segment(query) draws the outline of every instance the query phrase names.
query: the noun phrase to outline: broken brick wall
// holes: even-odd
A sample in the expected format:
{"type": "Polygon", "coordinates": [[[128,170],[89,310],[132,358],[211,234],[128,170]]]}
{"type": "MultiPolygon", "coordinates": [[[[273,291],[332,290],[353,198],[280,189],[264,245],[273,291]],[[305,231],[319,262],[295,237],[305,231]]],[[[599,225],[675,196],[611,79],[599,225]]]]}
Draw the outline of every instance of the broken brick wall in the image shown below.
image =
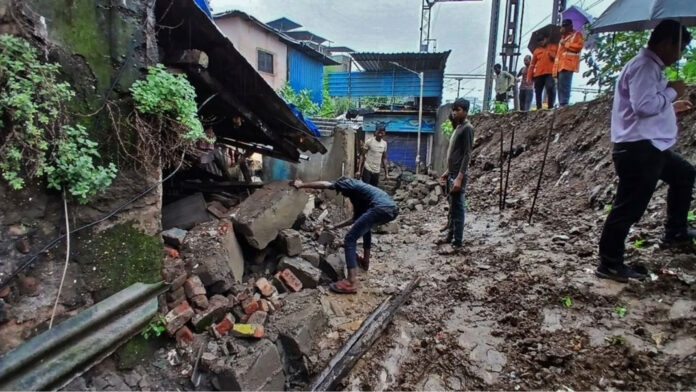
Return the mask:
{"type": "MultiPolygon", "coordinates": [[[[77,97],[69,104],[75,120],[86,127],[92,139],[100,142],[102,154],[118,166],[118,176],[109,188],[86,205],[69,204],[70,229],[93,222],[120,206],[126,205],[112,217],[71,237],[71,257],[57,313],[57,322],[137,281],[152,282],[160,280],[162,252],[161,240],[155,235],[160,231],[161,187],[156,185],[161,176],[159,171],[143,172],[119,157],[114,125],[106,107],[115,113],[116,123],[123,121],[126,114],[131,112],[128,89],[133,82],[142,77],[143,68],[157,61],[153,9],[155,0],[38,0],[18,1],[0,0],[0,32],[23,36],[37,46],[47,61],[57,62],[62,65],[62,75],[73,87],[77,97]],[[132,204],[126,203],[151,185],[155,188],[132,204]]],[[[5,182],[0,183],[0,245],[0,282],[4,280],[26,260],[58,236],[65,227],[62,200],[58,192],[48,192],[44,183],[29,184],[21,191],[12,191],[5,182]]],[[[46,329],[62,273],[65,257],[65,240],[41,255],[0,293],[3,302],[0,314],[0,355],[38,333],[46,329]]]]}

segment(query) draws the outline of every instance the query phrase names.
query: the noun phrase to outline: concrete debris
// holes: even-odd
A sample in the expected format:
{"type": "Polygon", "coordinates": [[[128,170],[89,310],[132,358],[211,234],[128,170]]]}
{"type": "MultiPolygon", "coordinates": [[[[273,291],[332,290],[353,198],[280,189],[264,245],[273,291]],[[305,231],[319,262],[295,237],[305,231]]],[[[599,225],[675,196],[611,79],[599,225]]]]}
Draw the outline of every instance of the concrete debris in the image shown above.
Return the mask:
{"type": "Polygon", "coordinates": [[[177,228],[172,228],[161,233],[163,239],[165,243],[174,247],[178,249],[182,245],[187,234],[188,231],[177,228]]]}
{"type": "Polygon", "coordinates": [[[286,182],[276,182],[268,184],[251,195],[237,207],[237,212],[233,217],[236,229],[245,237],[250,246],[257,249],[264,249],[270,242],[276,238],[280,230],[291,228],[307,203],[308,197],[306,192],[289,187],[286,182]]]}
{"type": "Polygon", "coordinates": [[[278,269],[284,270],[287,269],[291,270],[300,281],[303,287],[310,288],[316,288],[321,277],[321,270],[302,258],[296,257],[283,257],[278,265],[278,269]]]}
{"type": "Polygon", "coordinates": [[[312,264],[313,266],[318,267],[320,263],[320,256],[318,252],[312,250],[308,250],[301,253],[300,257],[306,260],[312,264]]]}
{"type": "Polygon", "coordinates": [[[280,231],[278,236],[279,244],[281,248],[281,252],[289,256],[295,256],[299,255],[302,251],[302,239],[300,233],[295,230],[291,229],[285,229],[280,231]]]}
{"type": "Polygon", "coordinates": [[[238,391],[242,390],[257,391],[265,390],[278,391],[285,389],[285,380],[283,364],[277,347],[270,340],[262,339],[253,345],[253,348],[242,346],[234,357],[220,359],[211,366],[212,380],[213,387],[222,391],[238,391]]]}
{"type": "Polygon", "coordinates": [[[207,211],[207,207],[202,193],[197,193],[169,204],[162,208],[162,227],[165,231],[171,228],[179,228],[189,230],[197,224],[212,220],[207,211]]]}
{"type": "Polygon", "coordinates": [[[345,269],[346,265],[344,253],[340,252],[342,253],[337,253],[327,256],[325,260],[320,263],[319,267],[327,276],[331,281],[336,281],[341,280],[346,278],[345,269]]]}
{"type": "Polygon", "coordinates": [[[187,301],[184,301],[175,308],[168,312],[165,318],[165,327],[167,331],[170,335],[174,335],[180,328],[184,327],[187,322],[193,317],[195,313],[187,301]]]}

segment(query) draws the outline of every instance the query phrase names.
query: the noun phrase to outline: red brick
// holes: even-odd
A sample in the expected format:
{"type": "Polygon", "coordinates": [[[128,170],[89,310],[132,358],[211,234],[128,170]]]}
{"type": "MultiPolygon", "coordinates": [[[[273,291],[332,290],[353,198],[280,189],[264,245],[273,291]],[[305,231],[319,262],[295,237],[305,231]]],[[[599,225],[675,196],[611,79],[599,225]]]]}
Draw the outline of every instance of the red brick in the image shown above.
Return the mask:
{"type": "Polygon", "coordinates": [[[192,343],[194,339],[194,335],[188,327],[184,326],[177,331],[175,335],[176,341],[181,345],[187,345],[192,343]]]}
{"type": "Polygon", "coordinates": [[[258,310],[259,310],[260,306],[260,302],[253,299],[247,299],[242,303],[242,307],[245,313],[245,314],[249,315],[253,313],[258,310]]]}
{"type": "Polygon", "coordinates": [[[207,309],[209,306],[209,302],[206,296],[204,295],[198,295],[192,298],[191,299],[191,303],[196,307],[203,310],[207,309]]]}
{"type": "Polygon", "coordinates": [[[175,332],[181,328],[194,316],[194,312],[187,301],[184,301],[166,314],[165,319],[165,326],[167,330],[170,335],[174,335],[175,332]]]}
{"type": "Polygon", "coordinates": [[[280,278],[285,285],[293,292],[298,292],[302,290],[302,284],[296,276],[288,268],[280,272],[280,278]]]}
{"type": "Polygon", "coordinates": [[[234,319],[232,315],[228,313],[219,323],[213,325],[212,329],[215,336],[219,338],[228,334],[229,331],[233,328],[234,324],[234,319]]]}
{"type": "Polygon", "coordinates": [[[185,300],[185,292],[182,286],[179,288],[173,291],[171,291],[166,294],[166,298],[168,302],[176,302],[177,304],[184,300],[185,300]]]}
{"type": "Polygon", "coordinates": [[[261,278],[256,281],[255,285],[256,287],[263,296],[268,297],[272,296],[275,291],[275,289],[274,288],[266,278],[261,278]]]}
{"type": "Polygon", "coordinates": [[[185,291],[188,298],[192,298],[198,295],[205,295],[206,291],[204,286],[199,277],[195,275],[189,277],[184,284],[185,291]]]}
{"type": "Polygon", "coordinates": [[[7,286],[0,290],[0,298],[2,298],[7,297],[10,293],[11,289],[10,286],[7,286]]]}
{"type": "Polygon", "coordinates": [[[175,259],[181,258],[178,250],[170,247],[165,247],[166,253],[167,251],[167,256],[175,259]]]}
{"type": "Polygon", "coordinates": [[[265,325],[268,315],[268,313],[264,311],[257,311],[252,314],[251,314],[246,322],[250,324],[263,325],[265,325]]]}

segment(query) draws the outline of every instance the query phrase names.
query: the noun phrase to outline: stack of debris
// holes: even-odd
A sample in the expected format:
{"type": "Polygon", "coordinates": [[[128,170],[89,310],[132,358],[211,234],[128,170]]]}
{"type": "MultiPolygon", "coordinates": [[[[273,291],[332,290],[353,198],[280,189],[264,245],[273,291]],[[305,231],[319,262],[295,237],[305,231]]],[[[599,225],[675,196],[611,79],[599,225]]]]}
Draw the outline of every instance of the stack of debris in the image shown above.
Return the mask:
{"type": "Polygon", "coordinates": [[[401,203],[402,207],[405,207],[411,210],[415,210],[422,211],[426,205],[434,205],[438,204],[444,194],[443,188],[438,181],[428,175],[420,174],[413,176],[401,176],[401,187],[395,191],[394,200],[401,203]]]}
{"type": "MultiPolygon", "coordinates": [[[[165,259],[163,277],[171,286],[162,300],[166,332],[175,337],[179,347],[188,347],[192,362],[197,362],[193,347],[201,340],[215,342],[218,349],[205,351],[199,362],[203,370],[215,375],[212,386],[219,389],[283,389],[291,374],[308,375],[307,365],[300,366],[293,360],[293,369],[289,369],[288,361],[272,359],[287,356],[301,359],[303,349],[294,348],[292,339],[280,336],[292,347],[276,348],[278,334],[288,322],[290,316],[284,313],[298,313],[298,309],[283,311],[287,300],[307,294],[314,299],[312,309],[322,309],[316,289],[319,285],[344,278],[344,255],[336,253],[341,243],[332,232],[324,230],[324,225],[329,222],[330,209],[335,208],[334,214],[340,214],[339,209],[320,200],[320,195],[311,195],[290,187],[285,183],[271,183],[256,191],[237,206],[227,209],[212,202],[206,205],[208,211],[214,206],[217,212],[205,222],[194,224],[189,230],[173,227],[161,233],[165,243],[165,259]],[[242,375],[249,372],[237,361],[231,366],[230,358],[253,355],[256,359],[260,354],[267,363],[284,363],[285,370],[275,378],[272,371],[261,379],[252,380],[242,375]]],[[[314,324],[326,324],[326,315],[321,311],[320,321],[314,324]]]]}

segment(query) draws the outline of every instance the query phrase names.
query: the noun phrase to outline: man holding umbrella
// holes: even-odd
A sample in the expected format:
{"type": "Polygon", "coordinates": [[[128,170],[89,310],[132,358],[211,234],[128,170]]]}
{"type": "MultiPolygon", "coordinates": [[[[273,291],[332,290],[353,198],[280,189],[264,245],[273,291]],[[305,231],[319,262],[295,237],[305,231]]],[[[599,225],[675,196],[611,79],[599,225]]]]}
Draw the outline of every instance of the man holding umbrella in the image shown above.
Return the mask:
{"type": "Polygon", "coordinates": [[[669,148],[675,145],[678,132],[676,114],[692,108],[691,102],[678,100],[685,92],[685,85],[683,81],[668,82],[664,75],[665,67],[676,63],[691,39],[689,32],[678,21],[664,20],[658,24],[652,32],[647,48],[642,48],[639,54],[627,63],[617,80],[612,110],[611,139],[614,145],[612,155],[619,182],[613,207],[605,222],[599,246],[600,264],[596,271],[598,277],[624,282],[631,278],[643,280],[646,276],[623,264],[625,241],[631,226],[638,221],[645,211],[659,179],[669,184],[665,233],[661,240],[661,247],[691,243],[696,236],[696,230],[687,226],[687,215],[689,210],[696,173],[694,166],[669,148]]]}

